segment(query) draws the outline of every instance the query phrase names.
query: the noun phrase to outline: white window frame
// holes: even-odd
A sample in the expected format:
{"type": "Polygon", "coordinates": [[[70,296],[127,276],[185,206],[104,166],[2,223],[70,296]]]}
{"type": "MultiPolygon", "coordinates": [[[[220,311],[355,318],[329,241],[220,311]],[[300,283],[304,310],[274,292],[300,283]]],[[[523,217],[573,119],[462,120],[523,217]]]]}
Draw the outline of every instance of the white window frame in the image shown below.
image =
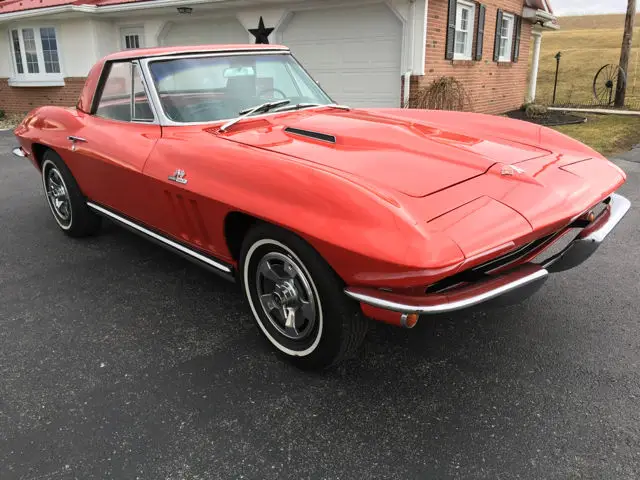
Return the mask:
{"type": "Polygon", "coordinates": [[[475,3],[462,0],[458,0],[456,10],[456,31],[454,39],[454,60],[472,60],[472,51],[475,31],[476,15],[476,7],[475,3]],[[464,32],[461,30],[462,16],[463,9],[464,10],[468,11],[468,18],[467,31],[466,29],[467,36],[464,53],[456,52],[458,32],[464,32]]]}
{"type": "Polygon", "coordinates": [[[120,28],[120,50],[127,50],[126,43],[126,36],[138,36],[139,44],[139,48],[145,48],[145,43],[144,26],[127,26],[120,28]]]}
{"type": "Polygon", "coordinates": [[[499,55],[498,62],[511,62],[513,53],[513,41],[514,33],[515,17],[513,14],[503,13],[503,23],[506,19],[509,23],[508,24],[504,55],[500,55],[500,50],[502,46],[502,40],[506,38],[502,35],[502,25],[498,26],[497,34],[499,34],[500,38],[499,47],[499,55]]]}
{"type": "Polygon", "coordinates": [[[10,57],[12,62],[12,69],[13,75],[9,80],[9,85],[15,87],[65,86],[64,74],[60,38],[60,30],[53,25],[47,24],[22,24],[10,26],[7,31],[9,42],[10,57]],[[40,30],[45,28],[49,28],[53,29],[55,33],[59,68],[61,72],[53,73],[46,73],[40,30]],[[32,29],[34,32],[34,38],[36,45],[36,51],[38,62],[38,67],[39,73],[29,73],[26,60],[26,51],[24,45],[23,29],[32,29]],[[12,32],[17,30],[21,53],[21,57],[23,69],[23,73],[18,73],[16,57],[14,49],[12,32]]]}

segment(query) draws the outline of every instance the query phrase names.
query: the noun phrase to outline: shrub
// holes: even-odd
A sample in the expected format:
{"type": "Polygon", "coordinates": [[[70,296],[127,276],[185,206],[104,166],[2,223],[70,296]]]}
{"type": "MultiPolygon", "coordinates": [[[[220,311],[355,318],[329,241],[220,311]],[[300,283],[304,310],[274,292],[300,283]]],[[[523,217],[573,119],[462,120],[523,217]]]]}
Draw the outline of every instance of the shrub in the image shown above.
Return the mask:
{"type": "Polygon", "coordinates": [[[5,111],[2,109],[0,109],[0,120],[4,118],[5,116],[5,111]]]}
{"type": "Polygon", "coordinates": [[[548,112],[548,110],[546,106],[538,104],[528,104],[525,108],[525,113],[527,117],[531,119],[540,118],[546,116],[548,112]]]}
{"type": "Polygon", "coordinates": [[[427,86],[420,89],[415,95],[410,105],[412,108],[442,110],[449,110],[462,111],[471,109],[471,102],[470,97],[463,83],[452,77],[440,77],[427,86]]]}

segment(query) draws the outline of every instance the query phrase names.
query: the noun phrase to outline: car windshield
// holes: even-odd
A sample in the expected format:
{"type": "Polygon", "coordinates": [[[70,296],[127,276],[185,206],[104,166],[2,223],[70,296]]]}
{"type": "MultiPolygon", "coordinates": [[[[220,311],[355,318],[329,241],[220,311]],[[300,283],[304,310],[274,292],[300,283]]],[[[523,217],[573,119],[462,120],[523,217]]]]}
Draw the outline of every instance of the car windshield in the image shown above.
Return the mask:
{"type": "Polygon", "coordinates": [[[235,118],[243,111],[264,103],[288,99],[290,105],[300,105],[300,109],[306,106],[331,104],[332,100],[327,95],[295,60],[290,54],[257,54],[182,58],[154,61],[149,64],[150,72],[166,116],[176,122],[208,122],[235,118]]]}

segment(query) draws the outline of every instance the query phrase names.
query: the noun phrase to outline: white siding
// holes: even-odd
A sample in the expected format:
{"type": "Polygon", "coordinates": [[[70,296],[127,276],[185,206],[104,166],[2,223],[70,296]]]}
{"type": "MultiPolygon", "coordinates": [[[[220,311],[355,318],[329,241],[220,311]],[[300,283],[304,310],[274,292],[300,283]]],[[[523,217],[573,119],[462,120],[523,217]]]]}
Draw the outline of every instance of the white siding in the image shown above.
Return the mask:
{"type": "Polygon", "coordinates": [[[8,29],[2,28],[0,31],[0,78],[7,78],[13,75],[12,65],[11,64],[12,60],[9,39],[9,33],[8,29]]]}
{"type": "Polygon", "coordinates": [[[96,44],[96,37],[92,21],[82,20],[73,20],[55,23],[57,34],[63,73],[65,77],[85,77],[98,59],[96,44]]]}
{"type": "Polygon", "coordinates": [[[161,42],[162,45],[173,46],[208,44],[226,44],[249,43],[249,34],[239,22],[236,18],[227,18],[225,19],[195,20],[178,22],[172,23],[161,42]]]}
{"type": "Polygon", "coordinates": [[[110,21],[94,21],[95,34],[97,50],[97,57],[101,58],[111,53],[119,51],[118,36],[118,29],[114,23],[110,21]]]}

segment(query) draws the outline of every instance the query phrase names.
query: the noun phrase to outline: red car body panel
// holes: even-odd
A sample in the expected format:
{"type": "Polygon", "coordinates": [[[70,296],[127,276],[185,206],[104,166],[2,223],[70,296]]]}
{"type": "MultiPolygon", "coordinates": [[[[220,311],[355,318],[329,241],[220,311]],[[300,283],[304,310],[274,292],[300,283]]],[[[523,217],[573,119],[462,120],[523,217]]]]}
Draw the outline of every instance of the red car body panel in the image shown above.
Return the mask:
{"type": "MultiPolygon", "coordinates": [[[[284,227],[306,239],[326,260],[348,286],[392,289],[409,295],[423,293],[426,286],[564,228],[620,187],[625,181],[624,173],[597,152],[557,132],[531,124],[498,117],[468,113],[392,109],[346,110],[324,107],[248,118],[221,134],[219,121],[204,125],[164,126],[111,121],[88,114],[105,61],[93,67],[76,109],[45,107],[33,110],[16,130],[21,145],[37,167],[37,144],[53,148],[65,160],[87,198],[233,266],[237,265],[225,235],[225,218],[234,211],[284,227]],[[335,143],[304,137],[285,129],[304,129],[335,136],[335,143]],[[168,181],[168,176],[179,169],[186,171],[187,185],[168,181]],[[69,134],[87,139],[71,149],[69,134]]],[[[140,56],[166,54],[174,49],[142,50],[140,56]]]]}

